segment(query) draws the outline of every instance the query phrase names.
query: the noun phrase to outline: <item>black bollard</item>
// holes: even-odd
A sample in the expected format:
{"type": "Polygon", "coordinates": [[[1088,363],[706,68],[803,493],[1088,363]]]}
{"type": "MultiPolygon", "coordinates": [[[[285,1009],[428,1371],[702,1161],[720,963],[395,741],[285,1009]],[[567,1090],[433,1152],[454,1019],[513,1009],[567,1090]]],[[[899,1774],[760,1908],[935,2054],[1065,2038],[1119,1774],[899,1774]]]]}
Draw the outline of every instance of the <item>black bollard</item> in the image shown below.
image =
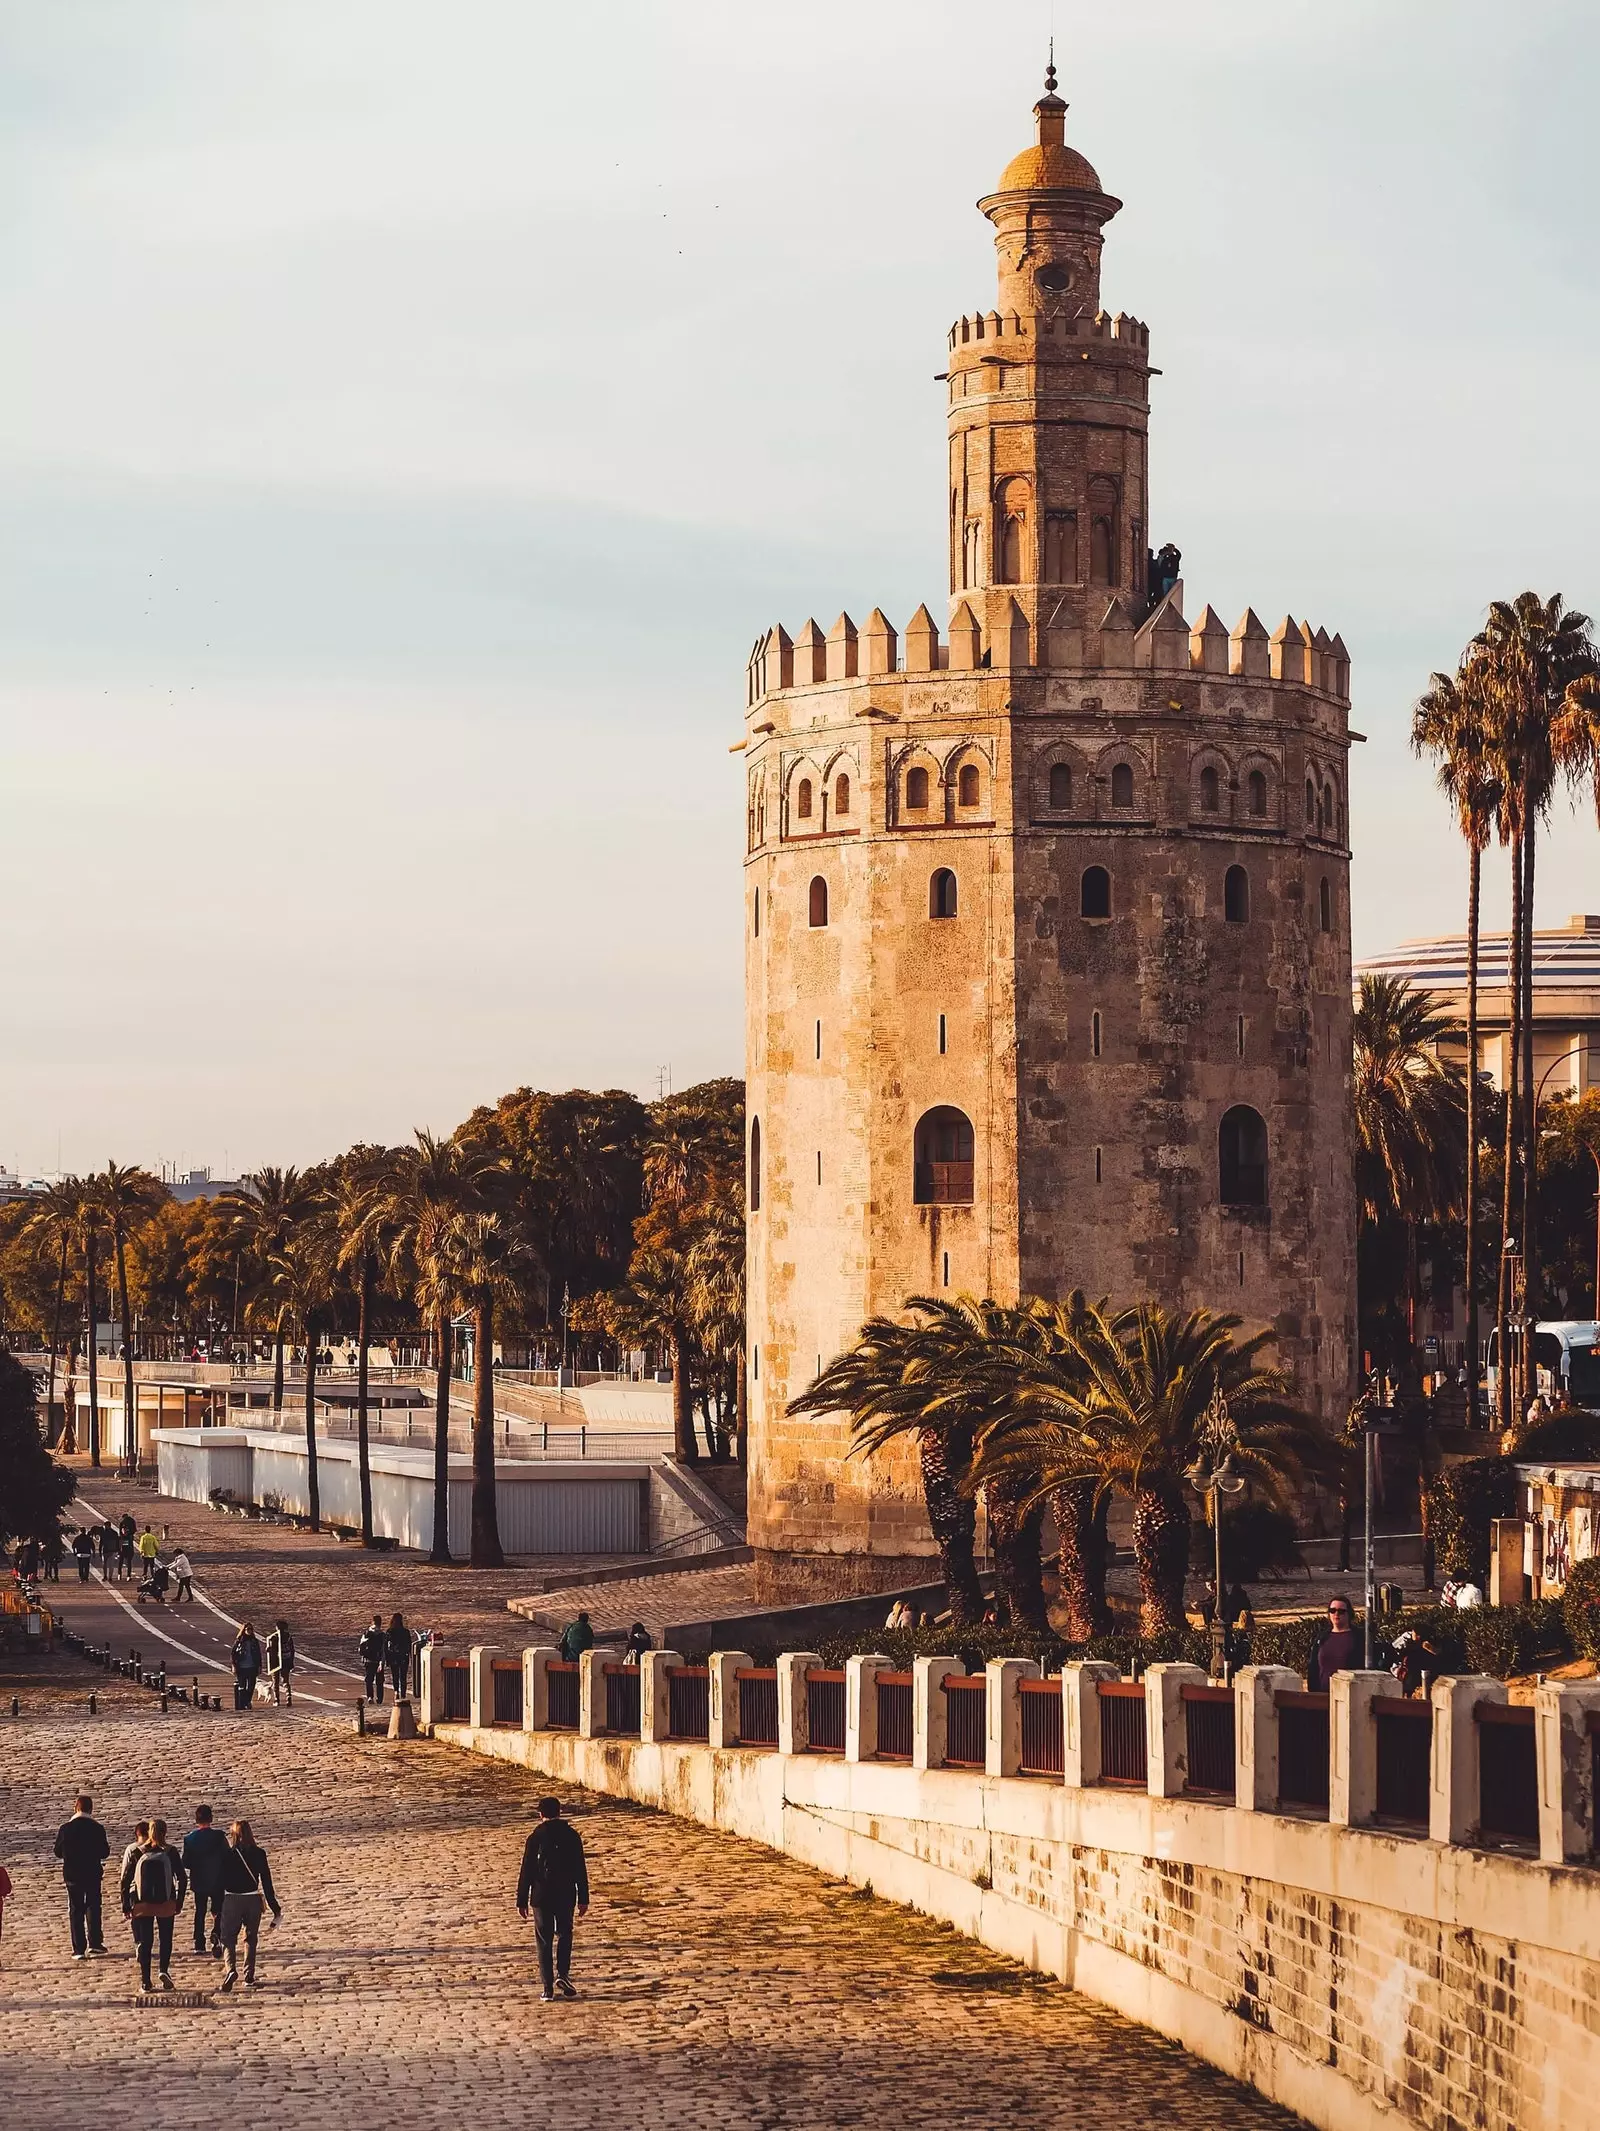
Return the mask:
{"type": "Polygon", "coordinates": [[[169,1713],[169,1699],[167,1691],[163,1688],[160,1694],[159,1700],[161,1713],[165,1715],[169,1713]]]}
{"type": "Polygon", "coordinates": [[[355,1703],[355,1731],[357,1736],[366,1736],[365,1710],[366,1705],[364,1696],[357,1696],[355,1703]]]}
{"type": "Polygon", "coordinates": [[[11,1714],[14,1719],[20,1716],[20,1699],[17,1695],[13,1694],[11,1702],[11,1714]]]}
{"type": "Polygon", "coordinates": [[[97,1714],[97,1696],[95,1692],[91,1691],[88,1697],[88,1710],[90,1715],[93,1716],[97,1714]]]}

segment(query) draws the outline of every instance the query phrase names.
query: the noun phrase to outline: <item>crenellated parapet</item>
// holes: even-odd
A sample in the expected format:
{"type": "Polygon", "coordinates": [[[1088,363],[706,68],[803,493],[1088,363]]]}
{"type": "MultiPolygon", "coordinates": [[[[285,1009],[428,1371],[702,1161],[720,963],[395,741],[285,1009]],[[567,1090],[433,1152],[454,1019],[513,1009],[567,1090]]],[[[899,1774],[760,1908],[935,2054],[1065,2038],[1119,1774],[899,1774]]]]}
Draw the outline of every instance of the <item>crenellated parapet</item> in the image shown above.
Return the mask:
{"type": "Polygon", "coordinates": [[[999,623],[986,629],[968,600],[958,602],[945,638],[926,605],[920,605],[902,632],[876,607],[861,628],[844,612],[826,633],[810,618],[794,638],[780,623],[755,640],[747,665],[747,708],[752,710],[772,695],[847,681],[967,671],[1191,674],[1275,684],[1349,704],[1351,663],[1342,637],[1286,615],[1271,633],[1249,607],[1230,629],[1208,604],[1192,625],[1182,615],[1179,587],[1139,621],[1126,599],[1109,597],[1093,627],[1032,630],[1015,598],[999,609],[999,623]]]}
{"type": "Polygon", "coordinates": [[[1110,314],[1102,311],[1088,317],[1050,314],[991,313],[964,315],[950,328],[948,344],[952,353],[970,343],[1033,340],[1059,343],[1112,342],[1146,355],[1149,347],[1149,327],[1127,313],[1110,314]]]}

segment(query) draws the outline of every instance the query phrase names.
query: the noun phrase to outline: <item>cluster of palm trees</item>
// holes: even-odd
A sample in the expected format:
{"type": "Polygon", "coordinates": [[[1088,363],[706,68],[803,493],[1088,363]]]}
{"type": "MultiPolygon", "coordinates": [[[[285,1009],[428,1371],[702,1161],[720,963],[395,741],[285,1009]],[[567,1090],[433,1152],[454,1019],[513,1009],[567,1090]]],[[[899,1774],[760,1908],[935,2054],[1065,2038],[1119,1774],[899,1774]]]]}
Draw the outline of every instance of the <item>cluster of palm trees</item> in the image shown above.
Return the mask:
{"type": "Polygon", "coordinates": [[[1239,1318],[1200,1311],[1177,1315],[1150,1304],[1118,1310],[1074,1294],[1066,1303],[913,1297],[901,1318],[876,1317],[790,1406],[791,1413],[848,1413],[857,1453],[874,1455],[910,1438],[956,1626],[973,1625],[985,1610],[975,1562],[976,1499],[983,1498],[1000,1624],[1032,1628],[1046,1626],[1038,1534],[1048,1508],[1059,1536],[1059,1603],[1065,1639],[1081,1643],[1108,1629],[1106,1517],[1114,1494],[1129,1500],[1145,1636],[1182,1629],[1196,1465],[1219,1397],[1225,1404],[1232,1470],[1268,1504],[1284,1508],[1305,1478],[1334,1472],[1339,1448],[1292,1400],[1287,1379],[1264,1359],[1272,1335],[1242,1336],[1239,1318]]]}
{"type": "MultiPolygon", "coordinates": [[[[1537,836],[1561,781],[1590,792],[1600,813],[1600,658],[1587,616],[1567,607],[1559,594],[1544,601],[1531,591],[1491,606],[1485,626],[1468,644],[1454,674],[1436,673],[1415,709],[1412,740],[1418,753],[1433,758],[1468,848],[1468,1070],[1465,1076],[1465,1175],[1467,1329],[1469,1354],[1478,1354],[1480,1090],[1477,1069],[1481,861],[1492,837],[1510,852],[1511,911],[1506,979],[1511,998],[1511,1057],[1506,1095],[1501,1242],[1495,1306],[1501,1423],[1510,1426],[1522,1386],[1531,1385],[1539,1287],[1535,1209],[1537,1130],[1532,1001],[1537,836]],[[1512,1340],[1513,1317],[1521,1309],[1520,1374],[1512,1340]],[[1514,1238],[1520,1236],[1520,1294],[1516,1293],[1514,1238]]],[[[1476,1370],[1469,1370],[1473,1419],[1477,1412],[1476,1370]]]]}

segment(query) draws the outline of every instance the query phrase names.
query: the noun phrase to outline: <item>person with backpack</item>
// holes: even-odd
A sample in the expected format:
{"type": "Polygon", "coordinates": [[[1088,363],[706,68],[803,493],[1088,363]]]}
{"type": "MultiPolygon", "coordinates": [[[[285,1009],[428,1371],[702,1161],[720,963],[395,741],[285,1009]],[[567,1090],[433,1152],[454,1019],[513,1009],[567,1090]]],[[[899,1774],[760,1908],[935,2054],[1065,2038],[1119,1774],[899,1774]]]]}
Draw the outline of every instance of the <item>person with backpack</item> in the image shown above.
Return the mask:
{"type": "Polygon", "coordinates": [[[375,1614],[370,1625],[364,1629],[358,1641],[358,1655],[364,1668],[366,1699],[381,1707],[384,1695],[384,1669],[386,1640],[381,1614],[375,1614]]]}
{"type": "Polygon", "coordinates": [[[266,1850],[256,1842],[249,1821],[239,1819],[229,1829],[229,1847],[223,1859],[223,1894],[221,1934],[227,1965],[219,1988],[230,1993],[237,1983],[237,1941],[242,1930],[246,1940],[245,1987],[256,1988],[255,1970],[258,1938],[264,1906],[270,1907],[274,1929],[283,1913],[274,1891],[266,1850]]]}
{"type": "Polygon", "coordinates": [[[271,1680],[274,1704],[279,1704],[280,1692],[286,1697],[289,1708],[293,1707],[292,1684],[292,1673],[295,1661],[295,1645],[287,1623],[279,1618],[269,1633],[266,1646],[267,1671],[271,1680]]]}
{"type": "Polygon", "coordinates": [[[577,1663],[583,1651],[593,1647],[595,1639],[591,1623],[586,1610],[580,1610],[575,1620],[562,1631],[559,1641],[561,1657],[566,1663],[577,1663]]]}
{"type": "Polygon", "coordinates": [[[262,1646],[255,1634],[251,1622],[245,1620],[231,1648],[230,1659],[235,1678],[234,1703],[236,1711],[247,1711],[252,1707],[256,1683],[262,1667],[263,1657],[262,1646]]]}
{"type": "Polygon", "coordinates": [[[131,1922],[139,1962],[141,1994],[150,1995],[154,1988],[151,1976],[152,1956],[159,1944],[159,1982],[163,1991],[174,1988],[170,1967],[175,1919],[185,1896],[187,1881],[179,1852],[166,1841],[166,1822],[158,1819],[150,1822],[146,1841],[126,1856],[121,1879],[122,1905],[131,1922]]]}
{"type": "Polygon", "coordinates": [[[401,1613],[397,1611],[392,1615],[385,1637],[385,1656],[393,1683],[394,1696],[397,1701],[405,1698],[414,1646],[414,1639],[401,1613]]]}
{"type": "Polygon", "coordinates": [[[93,1800],[87,1793],[76,1796],[74,1813],[59,1829],[54,1842],[54,1854],[61,1862],[69,1899],[69,1926],[74,1960],[105,1955],[102,1914],[102,1876],[110,1845],[104,1828],[93,1816],[93,1800]]]}
{"type": "Polygon", "coordinates": [[[96,1535],[103,1579],[108,1583],[114,1580],[120,1563],[121,1542],[117,1526],[108,1521],[99,1526],[96,1535]]]}
{"type": "Polygon", "coordinates": [[[95,1550],[95,1541],[86,1529],[80,1529],[74,1535],[70,1546],[77,1564],[79,1583],[89,1582],[90,1566],[95,1550]]]}
{"type": "Polygon", "coordinates": [[[533,1915],[544,2003],[552,2002],[557,1988],[565,1999],[578,1996],[570,1978],[573,1918],[586,1916],[589,1904],[589,1886],[582,1837],[561,1815],[560,1801],[551,1796],[539,1800],[537,1825],[526,1841],[517,1890],[517,1908],[524,1920],[533,1915]]]}
{"type": "Polygon", "coordinates": [[[221,1923],[224,1881],[223,1870],[228,1841],[224,1832],[213,1825],[213,1808],[208,1804],[197,1804],[194,1813],[195,1826],[184,1836],[182,1858],[193,1900],[194,1954],[222,1958],[221,1923]],[[209,1949],[206,1932],[208,1909],[211,1922],[209,1949]]]}

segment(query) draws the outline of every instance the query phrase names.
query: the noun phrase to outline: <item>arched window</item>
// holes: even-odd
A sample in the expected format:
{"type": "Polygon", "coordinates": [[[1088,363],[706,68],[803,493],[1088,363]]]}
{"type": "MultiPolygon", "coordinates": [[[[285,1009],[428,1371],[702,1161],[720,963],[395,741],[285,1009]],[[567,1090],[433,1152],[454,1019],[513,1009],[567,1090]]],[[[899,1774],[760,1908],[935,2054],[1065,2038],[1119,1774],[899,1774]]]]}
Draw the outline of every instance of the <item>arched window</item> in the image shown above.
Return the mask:
{"type": "Polygon", "coordinates": [[[1044,580],[1057,585],[1077,582],[1077,521],[1074,513],[1049,512],[1045,518],[1044,580]]]}
{"type": "Polygon", "coordinates": [[[1052,810],[1064,811],[1070,809],[1072,802],[1073,779],[1071,765],[1064,762],[1052,764],[1049,775],[1049,804],[1052,810]]]}
{"type": "Polygon", "coordinates": [[[1029,485],[1025,480],[1011,479],[1000,484],[995,494],[995,543],[996,581],[1002,583],[1021,583],[1027,576],[1026,540],[1027,509],[1030,499],[1029,485]]]}
{"type": "Polygon", "coordinates": [[[1326,832],[1330,835],[1336,834],[1337,829],[1338,815],[1337,800],[1333,784],[1329,782],[1324,785],[1323,803],[1323,820],[1326,832]]]}
{"type": "Polygon", "coordinates": [[[1317,796],[1314,782],[1308,777],[1305,788],[1305,818],[1308,825],[1314,825],[1316,817],[1317,796]]]}
{"type": "Polygon", "coordinates": [[[958,804],[963,807],[976,807],[980,800],[980,775],[978,767],[972,763],[966,763],[960,768],[958,780],[958,804]]]}
{"type": "Polygon", "coordinates": [[[954,918],[957,914],[958,904],[957,879],[952,870],[941,868],[932,875],[930,886],[930,917],[934,919],[954,918]]]}
{"type": "Polygon", "coordinates": [[[1111,915],[1111,879],[1108,870],[1100,866],[1091,866],[1084,871],[1081,881],[1081,913],[1083,917],[1093,919],[1108,919],[1111,915]]]}
{"type": "Polygon", "coordinates": [[[809,923],[812,928],[822,928],[828,926],[828,886],[825,877],[817,876],[811,880],[809,894],[809,923]]]}
{"type": "Polygon", "coordinates": [[[850,809],[851,790],[849,776],[841,771],[836,777],[834,789],[834,811],[837,816],[848,816],[850,809]]]}
{"type": "Polygon", "coordinates": [[[813,787],[810,778],[802,778],[799,782],[796,795],[796,818],[802,820],[811,819],[813,808],[813,787]]]}
{"type": "Polygon", "coordinates": [[[1222,1118],[1219,1134],[1219,1175],[1221,1203],[1226,1206],[1263,1206],[1267,1204],[1267,1133],[1264,1121],[1255,1109],[1241,1105],[1229,1109],[1222,1118]]]}
{"type": "Polygon", "coordinates": [[[905,783],[905,800],[908,811],[926,811],[929,803],[929,780],[927,768],[914,765],[907,773],[905,783]]]}
{"type": "Polygon", "coordinates": [[[1319,893],[1321,930],[1326,933],[1331,932],[1333,928],[1333,916],[1331,883],[1325,875],[1321,880],[1319,893]]]}
{"type": "Polygon", "coordinates": [[[914,1201],[918,1204],[970,1204],[974,1195],[974,1137],[972,1125],[962,1111],[942,1105],[926,1113],[916,1127],[914,1139],[914,1201]]]}
{"type": "Polygon", "coordinates": [[[1134,802],[1134,781],[1133,770],[1129,764],[1123,762],[1115,765],[1111,774],[1111,805],[1117,809],[1131,809],[1134,802]]]}
{"type": "Polygon", "coordinates": [[[761,1132],[759,1119],[753,1119],[751,1128],[749,1154],[748,1203],[750,1212],[759,1211],[761,1204],[761,1132]]]}
{"type": "Polygon", "coordinates": [[[1226,873],[1224,894],[1225,920],[1230,923],[1243,924],[1248,922],[1250,914],[1250,896],[1248,875],[1244,866],[1230,866],[1226,873]]]}
{"type": "Polygon", "coordinates": [[[1093,519],[1091,529],[1091,582],[1096,585],[1108,586],[1113,583],[1113,531],[1111,519],[1098,515],[1093,519]]]}
{"type": "Polygon", "coordinates": [[[1220,806],[1220,788],[1218,772],[1215,767],[1209,766],[1202,769],[1200,777],[1200,798],[1202,811],[1213,814],[1218,813],[1220,806]]]}
{"type": "Polygon", "coordinates": [[[1248,778],[1248,807],[1250,815],[1257,818],[1264,818],[1267,812],[1267,779],[1261,770],[1252,770],[1248,778]]]}

